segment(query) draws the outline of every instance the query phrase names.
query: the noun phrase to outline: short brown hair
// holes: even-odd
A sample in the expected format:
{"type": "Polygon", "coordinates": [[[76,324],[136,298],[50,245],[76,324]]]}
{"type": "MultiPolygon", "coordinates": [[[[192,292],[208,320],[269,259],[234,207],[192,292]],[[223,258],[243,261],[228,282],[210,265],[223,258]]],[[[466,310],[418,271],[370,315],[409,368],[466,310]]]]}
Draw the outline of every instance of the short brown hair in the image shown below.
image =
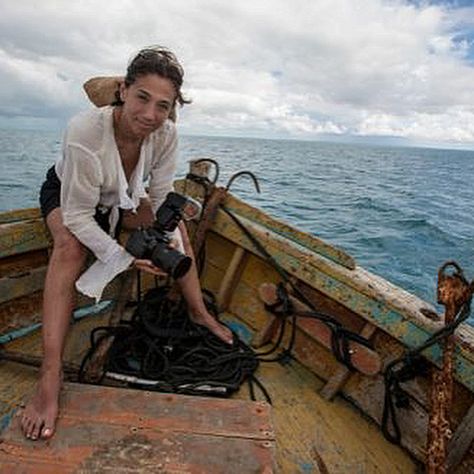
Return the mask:
{"type": "MultiPolygon", "coordinates": [[[[156,74],[171,81],[176,91],[176,100],[181,106],[192,102],[182,96],[181,87],[183,83],[184,71],[181,65],[174,54],[169,50],[160,46],[152,46],[141,49],[133,58],[128,65],[124,81],[126,88],[134,83],[138,77],[149,74],[156,74]]],[[[123,103],[120,98],[119,94],[115,94],[117,99],[112,105],[122,105],[123,103]]]]}

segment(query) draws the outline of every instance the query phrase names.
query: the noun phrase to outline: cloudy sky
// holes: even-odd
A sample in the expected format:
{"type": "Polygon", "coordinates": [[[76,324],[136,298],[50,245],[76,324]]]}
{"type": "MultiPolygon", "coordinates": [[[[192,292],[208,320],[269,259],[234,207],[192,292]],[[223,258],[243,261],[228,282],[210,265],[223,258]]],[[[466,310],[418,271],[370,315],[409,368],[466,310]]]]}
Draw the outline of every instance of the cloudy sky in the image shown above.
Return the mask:
{"type": "Polygon", "coordinates": [[[241,0],[234,2],[219,0],[78,0],[74,1],[30,0],[2,0],[0,20],[0,127],[43,128],[61,128],[72,114],[89,106],[81,84],[94,75],[123,74],[130,57],[141,47],[153,44],[167,45],[177,53],[186,70],[185,93],[194,103],[181,110],[179,123],[182,133],[192,134],[304,139],[373,140],[435,146],[439,145],[474,149],[474,1],[330,0],[241,0]]]}

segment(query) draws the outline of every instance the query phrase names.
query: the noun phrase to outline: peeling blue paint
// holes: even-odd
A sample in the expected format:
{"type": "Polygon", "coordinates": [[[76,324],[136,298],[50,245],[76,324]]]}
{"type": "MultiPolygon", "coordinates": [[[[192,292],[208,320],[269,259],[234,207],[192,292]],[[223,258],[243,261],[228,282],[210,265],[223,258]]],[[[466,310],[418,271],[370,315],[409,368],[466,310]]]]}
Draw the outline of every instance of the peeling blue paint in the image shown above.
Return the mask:
{"type": "MultiPolygon", "coordinates": [[[[98,315],[111,308],[115,301],[110,300],[106,300],[96,304],[83,307],[79,308],[73,312],[73,318],[75,322],[85,317],[98,315]]],[[[41,327],[43,325],[40,323],[36,323],[29,326],[12,331],[2,335],[0,335],[0,345],[2,345],[27,335],[33,332],[41,327]]]]}
{"type": "Polygon", "coordinates": [[[17,408],[15,408],[0,418],[0,433],[4,431],[11,422],[17,410],[17,408]]]}
{"type": "MultiPolygon", "coordinates": [[[[419,326],[415,322],[407,320],[400,312],[390,308],[380,301],[375,300],[355,290],[345,283],[317,270],[313,276],[318,276],[318,283],[322,291],[355,312],[361,314],[411,349],[419,347],[431,336],[433,332],[419,326]]],[[[457,379],[474,392],[474,364],[463,355],[460,349],[456,347],[455,354],[455,364],[457,379]]],[[[422,354],[436,364],[441,367],[443,349],[439,343],[425,350],[422,354]]]]}
{"type": "Polygon", "coordinates": [[[245,342],[246,344],[250,344],[252,337],[252,332],[242,323],[235,321],[228,321],[230,322],[226,322],[226,324],[231,330],[237,334],[239,338],[245,342]]]}
{"type": "Polygon", "coordinates": [[[311,463],[300,462],[299,464],[300,472],[304,474],[308,473],[314,473],[314,465],[311,463]]]}

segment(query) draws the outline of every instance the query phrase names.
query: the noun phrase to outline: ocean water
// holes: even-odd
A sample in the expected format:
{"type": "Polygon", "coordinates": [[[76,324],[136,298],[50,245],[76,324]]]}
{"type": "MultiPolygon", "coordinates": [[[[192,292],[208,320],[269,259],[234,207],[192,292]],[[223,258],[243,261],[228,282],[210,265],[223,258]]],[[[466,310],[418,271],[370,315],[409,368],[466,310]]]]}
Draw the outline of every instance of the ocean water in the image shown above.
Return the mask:
{"type": "MultiPolygon", "coordinates": [[[[358,264],[432,303],[436,304],[436,277],[438,268],[447,260],[455,260],[462,266],[469,280],[474,279],[474,152],[415,148],[388,147],[312,142],[252,139],[248,138],[198,137],[185,136],[180,138],[180,162],[177,176],[184,176],[187,171],[187,160],[194,158],[213,158],[220,164],[219,182],[225,185],[233,173],[242,170],[252,171],[259,179],[262,194],[257,194],[250,179],[243,176],[233,184],[231,191],[271,214],[343,249],[355,258],[358,264]]],[[[46,171],[60,153],[61,137],[60,132],[26,131],[0,131],[1,194],[0,211],[37,205],[38,191],[46,171]]]]}

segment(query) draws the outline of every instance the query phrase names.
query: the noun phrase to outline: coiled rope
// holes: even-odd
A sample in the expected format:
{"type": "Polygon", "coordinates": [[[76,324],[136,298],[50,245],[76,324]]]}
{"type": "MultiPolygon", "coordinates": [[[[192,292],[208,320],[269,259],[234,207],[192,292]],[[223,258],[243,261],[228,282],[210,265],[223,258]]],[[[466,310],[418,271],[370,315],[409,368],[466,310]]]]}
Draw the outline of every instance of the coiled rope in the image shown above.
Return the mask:
{"type": "MultiPolygon", "coordinates": [[[[267,401],[271,403],[270,397],[264,386],[255,378],[254,373],[258,369],[259,362],[255,352],[233,333],[234,344],[231,346],[222,341],[205,327],[191,322],[183,302],[174,302],[167,299],[168,287],[162,287],[150,291],[138,305],[130,321],[122,321],[121,325],[114,327],[98,327],[91,332],[91,347],[82,362],[78,380],[83,381],[84,369],[103,338],[114,336],[114,341],[107,355],[101,380],[119,373],[123,380],[141,380],[146,389],[194,395],[208,395],[229,396],[240,388],[243,382],[248,381],[251,398],[255,399],[255,384],[259,387],[267,401]]],[[[210,312],[215,314],[215,305],[208,297],[207,305],[210,312]]],[[[129,385],[142,385],[139,381],[129,385]]]]}

